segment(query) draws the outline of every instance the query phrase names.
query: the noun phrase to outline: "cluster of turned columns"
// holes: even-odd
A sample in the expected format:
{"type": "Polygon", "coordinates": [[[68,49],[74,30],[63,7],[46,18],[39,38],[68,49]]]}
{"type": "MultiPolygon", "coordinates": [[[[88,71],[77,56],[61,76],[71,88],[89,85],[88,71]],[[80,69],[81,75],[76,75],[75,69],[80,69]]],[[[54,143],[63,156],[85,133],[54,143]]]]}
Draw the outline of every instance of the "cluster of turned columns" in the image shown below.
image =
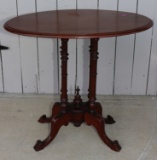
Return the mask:
{"type": "MultiPolygon", "coordinates": [[[[89,81],[89,87],[88,91],[89,91],[88,95],[89,101],[89,105],[91,113],[94,112],[94,106],[96,99],[96,86],[97,68],[98,50],[98,38],[94,38],[90,40],[90,64],[89,81]]],[[[68,40],[70,39],[61,39],[61,72],[62,77],[61,78],[62,80],[61,85],[62,83],[61,94],[61,104],[64,111],[66,111],[67,104],[68,100],[67,91],[67,70],[68,52],[68,40]]]]}

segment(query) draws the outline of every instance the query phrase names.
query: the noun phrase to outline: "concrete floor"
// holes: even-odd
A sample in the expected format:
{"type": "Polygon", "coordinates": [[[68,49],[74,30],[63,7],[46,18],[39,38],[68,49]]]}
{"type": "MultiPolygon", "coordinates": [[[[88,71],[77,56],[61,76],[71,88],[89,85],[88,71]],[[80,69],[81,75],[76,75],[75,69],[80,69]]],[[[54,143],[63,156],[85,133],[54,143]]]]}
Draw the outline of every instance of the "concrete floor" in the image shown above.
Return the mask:
{"type": "Polygon", "coordinates": [[[111,150],[102,142],[94,128],[85,124],[83,124],[77,128],[70,124],[67,127],[63,126],[60,130],[57,136],[51,144],[43,150],[39,152],[36,152],[32,149],[37,139],[41,139],[42,140],[46,138],[49,133],[50,126],[47,124],[41,124],[37,122],[39,117],[44,114],[50,115],[53,102],[58,101],[60,97],[49,95],[11,95],[1,94],[0,97],[0,160],[76,160],[157,160],[157,100],[155,97],[125,96],[118,96],[114,97],[110,96],[101,96],[97,97],[98,101],[102,103],[104,116],[108,114],[112,115],[116,121],[116,123],[112,125],[106,125],[106,131],[109,137],[114,140],[117,139],[122,146],[122,150],[118,153],[111,150]]]}

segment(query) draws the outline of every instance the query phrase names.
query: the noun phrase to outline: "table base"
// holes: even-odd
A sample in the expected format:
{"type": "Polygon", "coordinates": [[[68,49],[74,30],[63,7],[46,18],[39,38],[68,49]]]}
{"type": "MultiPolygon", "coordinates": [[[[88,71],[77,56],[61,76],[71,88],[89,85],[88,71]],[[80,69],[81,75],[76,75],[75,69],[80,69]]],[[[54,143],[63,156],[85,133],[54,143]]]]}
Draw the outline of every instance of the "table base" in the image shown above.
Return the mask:
{"type": "Polygon", "coordinates": [[[63,125],[67,126],[69,122],[71,122],[75,125],[74,126],[78,127],[84,122],[86,122],[88,126],[89,125],[93,125],[96,129],[100,137],[105,144],[113,150],[116,151],[120,151],[121,149],[120,145],[119,144],[117,140],[113,141],[109,139],[105,132],[105,124],[111,124],[115,123],[114,119],[109,115],[108,114],[107,118],[103,118],[102,113],[102,108],[100,103],[98,102],[95,103],[95,107],[96,109],[94,113],[91,113],[88,102],[81,102],[79,107],[77,106],[76,106],[75,102],[67,103],[68,109],[65,113],[65,110],[62,110],[62,106],[60,102],[56,102],[53,107],[52,112],[52,116],[48,118],[44,114],[38,121],[41,123],[51,123],[51,130],[49,135],[46,139],[42,141],[38,140],[34,148],[37,151],[39,151],[43,149],[54,139],[57,134],[59,130],[63,125]]]}
{"type": "Polygon", "coordinates": [[[102,107],[100,103],[96,101],[96,83],[97,71],[98,49],[98,43],[99,39],[97,38],[93,38],[95,39],[90,39],[90,47],[89,45],[90,51],[89,49],[90,55],[90,65],[89,78],[88,101],[86,102],[82,102],[81,96],[79,94],[79,88],[76,89],[76,94],[74,99],[73,102],[69,103],[68,101],[67,88],[67,72],[68,50],[68,40],[70,39],[61,39],[61,87],[62,85],[61,92],[61,101],[54,104],[52,111],[52,116],[48,118],[44,114],[39,120],[40,123],[51,123],[51,130],[49,135],[46,139],[42,141],[38,140],[34,148],[37,151],[41,150],[45,147],[54,139],[58,132],[61,126],[66,125],[70,122],[71,122],[77,127],[78,127],[84,122],[86,122],[88,126],[89,125],[93,125],[96,129],[100,137],[105,144],[113,150],[116,151],[120,151],[121,148],[118,142],[119,141],[113,141],[109,139],[105,132],[105,123],[107,124],[111,124],[115,122],[111,116],[107,116],[107,118],[103,118],[102,113],[102,107]]]}

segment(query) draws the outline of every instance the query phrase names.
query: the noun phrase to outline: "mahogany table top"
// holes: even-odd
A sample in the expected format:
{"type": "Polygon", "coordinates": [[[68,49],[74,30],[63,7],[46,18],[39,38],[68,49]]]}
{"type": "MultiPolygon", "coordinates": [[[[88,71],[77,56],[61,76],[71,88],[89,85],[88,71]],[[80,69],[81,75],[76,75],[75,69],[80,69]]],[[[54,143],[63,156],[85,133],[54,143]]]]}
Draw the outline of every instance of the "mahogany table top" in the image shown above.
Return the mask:
{"type": "Polygon", "coordinates": [[[39,37],[60,38],[93,38],[112,37],[131,34],[143,31],[149,29],[153,24],[152,20],[145,16],[133,13],[117,11],[101,10],[90,10],[84,9],[86,10],[62,10],[48,11],[28,14],[19,16],[12,19],[8,21],[4,24],[5,29],[16,34],[39,37]]]}

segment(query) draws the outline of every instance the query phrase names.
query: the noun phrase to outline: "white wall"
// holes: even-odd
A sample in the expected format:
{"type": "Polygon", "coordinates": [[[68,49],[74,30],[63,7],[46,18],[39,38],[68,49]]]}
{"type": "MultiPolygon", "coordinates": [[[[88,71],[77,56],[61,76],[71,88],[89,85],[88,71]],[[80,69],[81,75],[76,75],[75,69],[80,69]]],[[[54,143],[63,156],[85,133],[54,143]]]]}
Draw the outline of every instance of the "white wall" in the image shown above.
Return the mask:
{"type": "MultiPolygon", "coordinates": [[[[1,51],[0,56],[0,92],[15,93],[59,93],[61,88],[60,83],[60,71],[59,50],[60,40],[55,39],[37,38],[19,36],[8,32],[3,29],[3,24],[12,17],[27,13],[58,9],[85,8],[99,9],[118,10],[143,14],[154,20],[154,27],[144,32],[136,34],[121,37],[100,39],[99,44],[99,54],[98,67],[97,94],[114,95],[157,95],[157,17],[157,0],[77,0],[5,0],[0,0],[0,44],[8,46],[10,49],[5,51],[1,51]]],[[[89,52],[88,54],[89,39],[69,40],[68,82],[68,92],[72,94],[74,91],[76,85],[79,85],[82,93],[86,94],[88,89],[89,52]]]]}

